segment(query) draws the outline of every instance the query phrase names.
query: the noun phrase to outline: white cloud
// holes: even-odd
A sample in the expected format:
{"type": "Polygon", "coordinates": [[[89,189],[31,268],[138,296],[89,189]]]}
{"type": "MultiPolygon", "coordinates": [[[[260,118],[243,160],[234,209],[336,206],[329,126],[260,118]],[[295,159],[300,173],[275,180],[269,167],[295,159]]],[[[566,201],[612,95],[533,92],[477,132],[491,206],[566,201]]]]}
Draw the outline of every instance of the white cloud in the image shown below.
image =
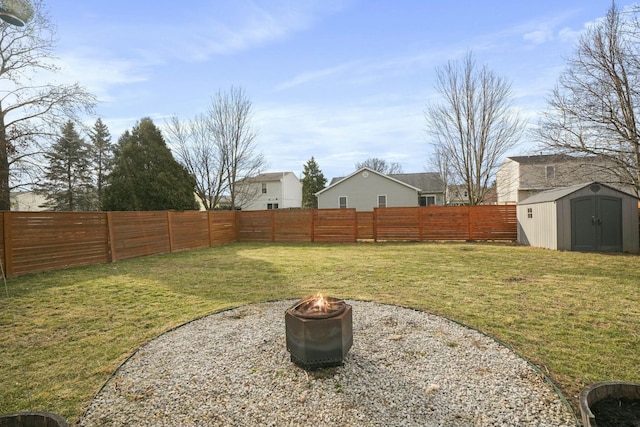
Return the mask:
{"type": "Polygon", "coordinates": [[[187,61],[204,61],[215,55],[230,55],[286,39],[293,34],[309,29],[322,17],[341,8],[340,2],[306,2],[289,1],[279,2],[269,1],[261,5],[253,1],[239,1],[235,0],[222,7],[217,2],[211,3],[201,11],[199,16],[188,25],[171,23],[161,24],[148,33],[156,36],[146,41],[149,48],[157,53],[159,57],[177,58],[187,61]]]}
{"type": "Polygon", "coordinates": [[[287,81],[280,83],[276,85],[276,90],[283,90],[292,88],[304,84],[320,80],[324,80],[337,74],[341,74],[353,69],[357,64],[357,62],[351,62],[342,64],[332,67],[325,68],[320,70],[304,72],[287,81]]]}
{"type": "Polygon", "coordinates": [[[147,80],[147,74],[140,65],[123,59],[100,58],[88,52],[75,51],[63,53],[60,57],[59,64],[60,69],[59,76],[65,83],[73,83],[78,82],[98,97],[99,101],[114,101],[111,92],[112,87],[142,82],[147,80]]]}
{"type": "Polygon", "coordinates": [[[523,39],[537,45],[545,43],[554,39],[553,32],[549,27],[543,27],[524,34],[523,39]]]}
{"type": "Polygon", "coordinates": [[[568,27],[565,27],[558,31],[558,36],[563,43],[574,44],[579,38],[583,31],[584,30],[574,30],[568,27]]]}
{"type": "Polygon", "coordinates": [[[355,163],[363,161],[370,157],[383,157],[387,160],[399,162],[407,172],[423,172],[429,149],[424,136],[424,122],[421,105],[413,103],[391,105],[377,102],[328,107],[308,104],[256,106],[255,124],[259,132],[258,141],[273,170],[291,170],[298,173],[306,161],[314,155],[327,179],[353,172],[355,163]]]}

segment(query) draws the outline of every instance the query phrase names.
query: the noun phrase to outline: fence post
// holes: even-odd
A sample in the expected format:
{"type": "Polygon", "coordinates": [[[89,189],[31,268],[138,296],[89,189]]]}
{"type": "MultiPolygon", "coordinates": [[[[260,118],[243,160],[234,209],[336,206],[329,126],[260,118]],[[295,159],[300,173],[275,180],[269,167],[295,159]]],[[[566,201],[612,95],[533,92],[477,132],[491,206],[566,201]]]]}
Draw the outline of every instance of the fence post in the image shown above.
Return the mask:
{"type": "Polygon", "coordinates": [[[277,210],[271,210],[270,220],[271,222],[271,241],[274,242],[275,242],[276,231],[275,228],[275,211],[277,210]]]}
{"type": "Polygon", "coordinates": [[[167,211],[167,225],[168,229],[169,247],[169,252],[173,254],[173,240],[172,219],[172,213],[171,211],[167,211]]]}
{"type": "Polygon", "coordinates": [[[117,262],[116,246],[115,244],[114,229],[112,216],[112,212],[107,212],[107,222],[109,241],[110,262],[117,262]]]}
{"type": "Polygon", "coordinates": [[[209,247],[213,246],[212,241],[213,243],[213,233],[211,224],[212,222],[212,212],[211,210],[207,210],[207,227],[208,235],[209,247]]]}
{"type": "Polygon", "coordinates": [[[233,212],[233,218],[235,225],[235,241],[238,242],[240,241],[240,215],[239,211],[234,209],[233,212]]]}
{"type": "Polygon", "coordinates": [[[377,209],[379,208],[374,208],[373,211],[373,226],[372,224],[373,230],[373,238],[374,242],[377,242],[377,209]]]}
{"type": "Polygon", "coordinates": [[[473,239],[473,235],[472,214],[472,206],[470,205],[466,208],[468,208],[468,240],[475,240],[473,239]]]}
{"type": "Polygon", "coordinates": [[[316,210],[318,209],[311,209],[309,210],[310,214],[311,234],[311,241],[312,243],[315,242],[315,224],[316,210]]]}
{"type": "Polygon", "coordinates": [[[12,276],[13,272],[13,264],[11,230],[11,217],[12,213],[9,211],[5,211],[7,212],[3,212],[3,220],[4,252],[4,260],[2,260],[4,263],[4,276],[8,277],[12,276]]]}
{"type": "Polygon", "coordinates": [[[418,221],[419,237],[419,241],[423,241],[424,231],[423,217],[422,212],[423,214],[423,209],[427,209],[426,207],[422,207],[418,206],[417,208],[418,216],[418,221]]]}

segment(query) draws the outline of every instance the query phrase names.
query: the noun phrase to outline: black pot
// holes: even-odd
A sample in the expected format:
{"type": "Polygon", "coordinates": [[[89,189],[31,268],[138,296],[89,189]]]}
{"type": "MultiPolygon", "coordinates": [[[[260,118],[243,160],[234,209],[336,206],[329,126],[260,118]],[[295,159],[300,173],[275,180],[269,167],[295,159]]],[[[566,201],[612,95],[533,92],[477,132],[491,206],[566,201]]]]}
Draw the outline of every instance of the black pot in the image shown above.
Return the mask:
{"type": "Polygon", "coordinates": [[[44,412],[23,412],[11,414],[0,415],[0,427],[69,427],[68,423],[60,416],[56,414],[44,412]]]}
{"type": "Polygon", "coordinates": [[[591,409],[598,402],[605,399],[612,398],[617,399],[624,398],[632,400],[640,400],[640,384],[624,382],[599,382],[591,385],[583,389],[579,398],[583,427],[598,427],[598,422],[597,418],[593,413],[591,409]]]}

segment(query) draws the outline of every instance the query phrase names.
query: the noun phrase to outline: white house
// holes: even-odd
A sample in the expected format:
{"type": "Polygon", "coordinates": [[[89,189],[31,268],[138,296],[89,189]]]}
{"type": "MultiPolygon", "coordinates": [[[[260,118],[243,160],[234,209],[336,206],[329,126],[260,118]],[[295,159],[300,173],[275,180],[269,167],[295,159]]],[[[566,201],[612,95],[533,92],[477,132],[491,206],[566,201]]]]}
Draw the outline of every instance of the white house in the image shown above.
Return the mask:
{"type": "Polygon", "coordinates": [[[259,210],[293,208],[300,208],[302,205],[302,184],[293,172],[272,172],[270,173],[265,173],[240,181],[239,184],[244,187],[241,194],[248,195],[241,205],[243,210],[259,210]]]}
{"type": "Polygon", "coordinates": [[[46,201],[45,197],[32,191],[24,191],[22,192],[15,192],[10,194],[10,209],[13,211],[42,211],[47,209],[41,207],[41,205],[44,205],[46,201]]]}

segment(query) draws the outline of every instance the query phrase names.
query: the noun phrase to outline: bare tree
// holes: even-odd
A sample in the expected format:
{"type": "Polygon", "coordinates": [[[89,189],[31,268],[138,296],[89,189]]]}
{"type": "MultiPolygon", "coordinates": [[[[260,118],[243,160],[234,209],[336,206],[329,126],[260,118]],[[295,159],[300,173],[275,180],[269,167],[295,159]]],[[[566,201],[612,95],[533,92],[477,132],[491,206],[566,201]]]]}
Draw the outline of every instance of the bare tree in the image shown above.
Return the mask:
{"type": "Polygon", "coordinates": [[[6,23],[0,23],[0,210],[10,210],[10,190],[25,182],[18,182],[19,178],[34,178],[28,175],[19,173],[29,170],[29,162],[44,151],[41,146],[41,142],[53,137],[66,121],[75,119],[80,112],[90,113],[96,99],[78,84],[69,85],[46,83],[39,83],[36,74],[42,72],[49,73],[58,71],[52,60],[55,43],[54,39],[55,29],[41,1],[37,0],[33,2],[34,16],[25,26],[19,27],[6,23]],[[13,169],[18,175],[11,173],[13,169]]]}
{"type": "Polygon", "coordinates": [[[449,204],[454,189],[451,186],[451,176],[453,175],[451,161],[447,153],[442,151],[439,147],[435,147],[434,155],[429,162],[430,166],[438,172],[442,181],[444,193],[445,204],[449,204]]]}
{"type": "Polygon", "coordinates": [[[256,152],[255,139],[257,135],[251,126],[252,112],[252,104],[242,88],[231,87],[228,91],[218,91],[207,113],[211,119],[215,138],[221,149],[221,157],[225,172],[224,173],[229,193],[230,203],[233,208],[242,208],[252,201],[256,196],[254,186],[238,184],[242,181],[259,174],[265,166],[266,162],[262,153],[256,152]]]}
{"type": "Polygon", "coordinates": [[[169,139],[178,159],[197,180],[196,192],[203,205],[208,209],[213,209],[218,206],[222,197],[227,194],[232,208],[241,208],[251,202],[257,195],[254,185],[250,185],[250,178],[259,174],[265,165],[264,155],[256,151],[255,141],[256,133],[251,127],[252,105],[242,89],[232,87],[227,91],[218,91],[206,113],[198,115],[194,120],[183,122],[174,117],[168,124],[169,139]]]}
{"type": "Polygon", "coordinates": [[[429,105],[425,114],[428,134],[433,138],[432,144],[436,153],[449,161],[452,182],[465,185],[469,204],[474,205],[482,203],[488,193],[490,186],[490,180],[506,152],[518,142],[523,130],[523,123],[510,106],[511,84],[485,67],[478,69],[473,55],[469,53],[461,63],[448,62],[447,66],[436,68],[436,88],[444,100],[440,104],[429,105]]]}
{"type": "Polygon", "coordinates": [[[378,158],[369,158],[361,163],[356,163],[356,169],[360,169],[364,167],[367,167],[378,172],[388,175],[393,174],[402,174],[403,170],[402,166],[396,162],[387,162],[386,160],[378,158]]]}
{"type": "Polygon", "coordinates": [[[225,172],[224,155],[224,148],[216,138],[211,118],[204,114],[199,114],[192,120],[182,123],[176,116],[171,119],[167,127],[169,140],[177,158],[196,179],[196,194],[202,205],[208,210],[214,209],[220,205],[221,198],[228,188],[225,172]]]}
{"type": "Polygon", "coordinates": [[[551,151],[601,159],[601,167],[609,172],[614,183],[624,188],[631,188],[640,196],[640,134],[638,126],[638,114],[640,107],[640,40],[635,12],[622,13],[613,2],[605,18],[587,29],[579,41],[573,57],[569,60],[567,69],[560,77],[548,101],[549,109],[544,113],[538,131],[544,145],[551,151]]]}

